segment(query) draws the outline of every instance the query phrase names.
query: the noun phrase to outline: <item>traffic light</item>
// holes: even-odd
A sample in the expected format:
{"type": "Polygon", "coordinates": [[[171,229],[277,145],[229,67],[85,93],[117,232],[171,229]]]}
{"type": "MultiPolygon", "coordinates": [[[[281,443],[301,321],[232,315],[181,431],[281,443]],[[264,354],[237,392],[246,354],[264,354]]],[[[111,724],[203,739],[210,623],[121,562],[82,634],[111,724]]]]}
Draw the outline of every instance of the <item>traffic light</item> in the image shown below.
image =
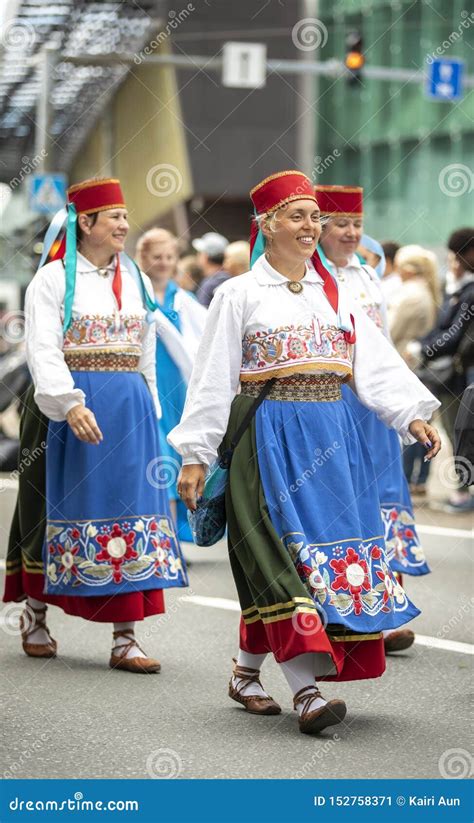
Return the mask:
{"type": "Polygon", "coordinates": [[[361,83],[362,75],[362,70],[365,63],[365,58],[362,51],[362,34],[358,31],[351,31],[346,38],[346,47],[345,66],[348,71],[346,76],[346,80],[349,85],[353,85],[361,83]]]}

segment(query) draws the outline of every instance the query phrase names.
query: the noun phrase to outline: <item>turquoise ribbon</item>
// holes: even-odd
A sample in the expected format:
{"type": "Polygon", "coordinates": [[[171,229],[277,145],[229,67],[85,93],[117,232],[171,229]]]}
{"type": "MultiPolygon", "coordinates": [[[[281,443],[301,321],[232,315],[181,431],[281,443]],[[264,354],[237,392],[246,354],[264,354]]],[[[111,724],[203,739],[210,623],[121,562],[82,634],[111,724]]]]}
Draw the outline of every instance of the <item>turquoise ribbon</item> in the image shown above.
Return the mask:
{"type": "Polygon", "coordinates": [[[59,235],[67,218],[67,209],[62,207],[54,216],[48,228],[43,241],[43,250],[39,264],[38,269],[42,267],[45,263],[52,247],[59,235]]]}
{"type": "Polygon", "coordinates": [[[259,226],[259,228],[251,256],[251,268],[258,258],[265,252],[266,242],[265,237],[259,226]]]}
{"type": "Polygon", "coordinates": [[[77,214],[75,206],[72,202],[68,207],[66,230],[66,253],[64,262],[66,287],[65,287],[63,332],[66,333],[72,321],[72,309],[74,297],[76,277],[77,253],[77,214]]]}
{"type": "Polygon", "coordinates": [[[148,322],[152,322],[153,318],[151,316],[159,307],[157,303],[151,298],[146,288],[139,268],[136,262],[128,255],[124,252],[119,254],[119,259],[124,262],[126,267],[130,272],[136,283],[142,296],[143,303],[148,312],[147,319],[148,322]]]}

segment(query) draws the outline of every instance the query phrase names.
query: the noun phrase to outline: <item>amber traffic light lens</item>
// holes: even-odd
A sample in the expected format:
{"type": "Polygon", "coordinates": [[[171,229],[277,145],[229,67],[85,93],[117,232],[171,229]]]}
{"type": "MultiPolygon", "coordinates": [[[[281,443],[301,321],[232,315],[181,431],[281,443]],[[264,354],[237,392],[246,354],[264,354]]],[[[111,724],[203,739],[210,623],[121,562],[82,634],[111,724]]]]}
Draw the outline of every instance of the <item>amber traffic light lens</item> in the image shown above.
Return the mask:
{"type": "Polygon", "coordinates": [[[351,52],[346,56],[345,63],[346,67],[351,70],[357,70],[362,68],[365,61],[364,57],[361,53],[357,52],[351,52]]]}

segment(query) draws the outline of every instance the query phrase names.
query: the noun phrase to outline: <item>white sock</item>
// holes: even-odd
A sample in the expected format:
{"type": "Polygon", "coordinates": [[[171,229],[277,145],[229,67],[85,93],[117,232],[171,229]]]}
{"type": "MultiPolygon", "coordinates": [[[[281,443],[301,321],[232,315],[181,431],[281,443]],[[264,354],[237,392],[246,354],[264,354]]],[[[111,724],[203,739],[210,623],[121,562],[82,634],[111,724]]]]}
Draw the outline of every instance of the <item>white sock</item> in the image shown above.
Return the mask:
{"type": "MultiPolygon", "coordinates": [[[[119,650],[121,646],[127,645],[134,636],[134,630],[135,622],[129,622],[127,623],[114,623],[114,632],[121,631],[127,633],[127,636],[122,635],[113,639],[113,651],[119,650]]],[[[125,659],[131,659],[139,657],[147,657],[138,647],[134,645],[129,649],[125,655],[125,659]]]]}
{"type": "MultiPolygon", "coordinates": [[[[266,654],[256,655],[239,649],[237,660],[237,665],[243,667],[251,669],[259,670],[267,655],[266,654]]],[[[267,697],[267,694],[258,683],[247,683],[241,690],[241,694],[246,696],[255,695],[253,696],[267,697]]],[[[240,677],[233,676],[232,681],[234,688],[238,688],[244,682],[240,677]]]]}
{"type": "MultiPolygon", "coordinates": [[[[27,627],[33,628],[36,619],[42,616],[36,615],[33,609],[46,611],[46,605],[44,602],[28,596],[27,599],[28,615],[26,616],[25,623],[27,627]]],[[[48,644],[50,641],[48,634],[43,628],[39,628],[33,631],[32,631],[28,638],[28,642],[36,644],[48,644]]]]}
{"type": "MultiPolygon", "coordinates": [[[[283,673],[293,694],[294,695],[304,688],[309,692],[314,691],[316,687],[315,678],[315,655],[312,653],[306,653],[293,658],[280,664],[283,673]]],[[[326,705],[327,701],[319,697],[315,697],[308,706],[308,711],[312,711],[326,705]]],[[[301,715],[303,708],[300,703],[297,707],[298,714],[301,715]]]]}

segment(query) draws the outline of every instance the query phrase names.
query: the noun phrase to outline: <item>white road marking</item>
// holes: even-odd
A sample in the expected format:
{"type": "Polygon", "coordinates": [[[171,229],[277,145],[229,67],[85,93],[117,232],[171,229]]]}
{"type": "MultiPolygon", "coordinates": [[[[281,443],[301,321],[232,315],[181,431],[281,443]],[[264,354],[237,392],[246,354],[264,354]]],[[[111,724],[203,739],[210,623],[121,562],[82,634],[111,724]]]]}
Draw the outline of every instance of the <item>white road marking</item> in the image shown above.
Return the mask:
{"type": "Polygon", "coordinates": [[[195,595],[182,597],[179,599],[183,602],[210,607],[240,612],[240,605],[237,601],[229,599],[216,597],[210,597],[195,595]]]}
{"type": "Polygon", "coordinates": [[[474,537],[474,531],[467,529],[456,529],[437,526],[423,525],[416,524],[416,529],[419,534],[431,535],[461,537],[470,538],[474,537]]]}
{"type": "Polygon", "coordinates": [[[0,570],[5,570],[6,568],[6,561],[2,559],[0,559],[0,570]]]}
{"type": "Polygon", "coordinates": [[[456,652],[470,655],[474,655],[474,645],[457,641],[453,641],[427,636],[416,634],[416,638],[415,640],[416,644],[438,649],[456,652]]]}
{"type": "MultiPolygon", "coordinates": [[[[471,655],[474,654],[474,645],[457,641],[453,641],[416,634],[416,644],[428,647],[471,655]]],[[[231,599],[193,595],[191,596],[185,596],[180,598],[181,602],[185,602],[194,605],[202,606],[240,612],[240,606],[238,602],[231,599]]]]}

